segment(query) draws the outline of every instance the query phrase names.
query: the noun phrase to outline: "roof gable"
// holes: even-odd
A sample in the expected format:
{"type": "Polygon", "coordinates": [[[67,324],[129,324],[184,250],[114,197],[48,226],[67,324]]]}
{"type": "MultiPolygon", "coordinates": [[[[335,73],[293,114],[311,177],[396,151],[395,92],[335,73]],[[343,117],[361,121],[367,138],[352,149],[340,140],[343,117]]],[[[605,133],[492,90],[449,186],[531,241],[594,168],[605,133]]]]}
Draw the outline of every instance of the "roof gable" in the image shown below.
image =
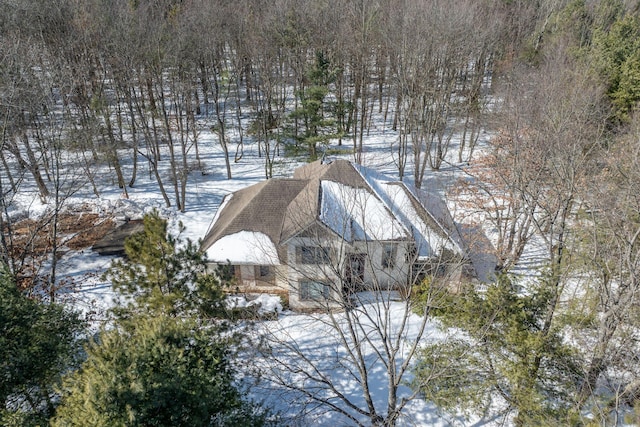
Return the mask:
{"type": "Polygon", "coordinates": [[[460,254],[465,253],[461,241],[453,237],[457,235],[457,230],[451,218],[445,205],[440,196],[420,190],[404,182],[393,180],[368,168],[360,166],[355,166],[367,183],[380,197],[398,220],[410,231],[415,242],[419,258],[427,258],[436,254],[445,248],[460,254]]]}
{"type": "Polygon", "coordinates": [[[398,240],[407,238],[409,233],[379,198],[367,188],[355,188],[334,181],[322,180],[321,185],[320,220],[336,233],[348,241],[361,240],[398,240]]]}
{"type": "Polygon", "coordinates": [[[266,235],[275,245],[279,244],[283,221],[283,213],[291,201],[308,182],[304,180],[282,179],[270,179],[238,191],[226,196],[216,215],[209,231],[203,240],[202,248],[207,249],[223,237],[243,231],[257,232],[266,235]]]}

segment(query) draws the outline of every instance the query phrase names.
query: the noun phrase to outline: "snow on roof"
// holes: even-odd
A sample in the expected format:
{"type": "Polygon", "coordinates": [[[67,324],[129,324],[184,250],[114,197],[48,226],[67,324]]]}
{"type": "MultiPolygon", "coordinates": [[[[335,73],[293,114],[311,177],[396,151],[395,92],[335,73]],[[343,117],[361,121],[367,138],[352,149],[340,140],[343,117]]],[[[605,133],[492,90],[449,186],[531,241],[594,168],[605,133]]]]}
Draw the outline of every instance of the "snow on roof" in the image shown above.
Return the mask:
{"type": "Polygon", "coordinates": [[[342,159],[326,164],[317,162],[297,168],[292,179],[272,179],[241,190],[226,198],[217,212],[210,230],[203,242],[203,248],[212,247],[206,250],[211,260],[220,262],[228,260],[237,263],[278,264],[277,255],[279,250],[282,260],[283,243],[317,220],[347,241],[373,241],[414,240],[419,258],[428,258],[441,253],[443,249],[464,255],[466,250],[456,226],[440,196],[428,193],[368,168],[342,159]]]}
{"type": "Polygon", "coordinates": [[[442,211],[435,201],[441,201],[437,195],[429,195],[432,197],[417,197],[417,191],[404,183],[396,181],[365,167],[354,165],[361,174],[369,186],[375,191],[395,217],[403,224],[406,229],[410,230],[415,242],[418,253],[418,258],[426,258],[438,253],[445,248],[458,253],[462,252],[458,243],[453,240],[449,230],[445,229],[442,224],[443,218],[436,218],[430,208],[435,209],[436,215],[442,211]]]}
{"type": "Polygon", "coordinates": [[[279,265],[279,260],[275,244],[271,240],[268,236],[260,232],[246,231],[241,231],[236,233],[224,236],[215,242],[212,246],[207,249],[206,253],[209,260],[215,262],[230,262],[234,264],[273,265],[279,265]]]}
{"type": "Polygon", "coordinates": [[[212,220],[208,228],[206,235],[208,235],[211,230],[212,226],[219,220],[221,212],[222,212],[228,203],[229,203],[233,196],[233,193],[226,194],[223,198],[222,202],[216,211],[212,220]]]}
{"type": "Polygon", "coordinates": [[[321,181],[321,195],[320,220],[340,236],[349,241],[358,240],[395,240],[407,238],[409,233],[394,217],[384,203],[368,190],[363,188],[356,188],[331,181],[321,181]]]}

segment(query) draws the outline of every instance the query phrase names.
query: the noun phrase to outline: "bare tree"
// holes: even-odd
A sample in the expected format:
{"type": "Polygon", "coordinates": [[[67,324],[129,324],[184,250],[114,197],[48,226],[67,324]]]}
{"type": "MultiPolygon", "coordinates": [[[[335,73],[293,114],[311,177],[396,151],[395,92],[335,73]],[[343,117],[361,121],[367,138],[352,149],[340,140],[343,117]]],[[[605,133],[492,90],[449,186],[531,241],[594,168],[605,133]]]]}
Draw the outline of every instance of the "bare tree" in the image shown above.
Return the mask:
{"type": "Polygon", "coordinates": [[[580,226],[583,230],[583,242],[581,246],[584,262],[585,274],[589,279],[586,284],[588,290],[579,308],[586,314],[584,324],[576,325],[584,339],[591,343],[584,345],[586,356],[585,377],[579,398],[579,406],[587,404],[604,424],[610,422],[611,415],[602,402],[601,387],[616,396],[614,408],[615,417],[625,405],[636,405],[636,399],[640,389],[640,373],[637,369],[637,309],[640,286],[640,225],[637,220],[638,204],[637,189],[640,184],[639,166],[640,154],[636,143],[639,131],[637,118],[631,130],[602,153],[602,169],[589,181],[588,190],[581,196],[585,206],[585,217],[580,226]],[[593,402],[588,403],[590,397],[594,397],[593,402]]]}
{"type": "MultiPolygon", "coordinates": [[[[2,258],[21,287],[36,296],[56,300],[61,284],[57,275],[58,260],[65,244],[60,227],[60,217],[71,196],[84,185],[84,178],[80,178],[82,168],[78,167],[76,153],[69,142],[70,130],[75,118],[69,109],[62,108],[64,94],[58,90],[63,82],[71,80],[64,58],[57,57],[43,44],[33,42],[21,56],[13,56],[6,69],[8,79],[2,79],[2,92],[9,96],[3,108],[6,117],[18,113],[13,125],[3,121],[3,132],[2,149],[6,176],[10,177],[11,186],[6,186],[3,178],[0,184],[1,205],[0,224],[2,231],[1,248],[2,258]],[[44,207],[43,211],[35,215],[15,196],[27,190],[23,172],[16,176],[11,169],[16,165],[26,168],[24,156],[28,159],[30,172],[40,188],[40,200],[44,207]],[[52,69],[45,73],[49,65],[52,69]],[[11,101],[13,95],[19,96],[11,101]]],[[[22,46],[22,41],[17,37],[12,40],[16,48],[22,46]]]]}
{"type": "MultiPolygon", "coordinates": [[[[46,183],[46,172],[40,148],[37,144],[36,137],[38,133],[38,115],[45,111],[47,103],[46,94],[41,91],[42,75],[38,75],[37,68],[41,62],[40,57],[43,46],[37,43],[31,45],[27,44],[18,36],[4,38],[3,52],[5,56],[2,79],[4,97],[3,108],[2,150],[5,164],[8,156],[17,162],[21,169],[29,172],[37,186],[41,200],[45,202],[50,193],[46,183]]],[[[10,177],[12,171],[6,169],[10,177]]]]}
{"type": "Polygon", "coordinates": [[[278,134],[279,123],[284,115],[287,94],[286,81],[284,83],[277,70],[282,65],[282,60],[276,52],[269,52],[265,46],[261,55],[255,55],[255,64],[256,80],[251,103],[254,109],[256,116],[248,131],[257,138],[259,151],[259,155],[264,157],[265,177],[270,179],[273,175],[273,168],[274,162],[280,150],[280,144],[278,134]]]}
{"type": "Polygon", "coordinates": [[[555,52],[556,56],[546,59],[546,64],[525,77],[523,69],[516,72],[523,79],[513,80],[503,86],[502,98],[503,126],[490,143],[490,150],[482,160],[475,162],[468,171],[477,177],[459,188],[471,190],[460,200],[473,211],[486,213],[482,220],[489,221],[497,233],[495,244],[500,268],[508,270],[517,263],[534,233],[544,240],[546,258],[559,266],[566,254],[568,233],[577,195],[585,177],[591,173],[597,142],[602,136],[605,113],[601,107],[601,90],[590,73],[579,64],[574,64],[574,71],[562,67],[562,52],[555,52]],[[553,73],[556,77],[552,82],[546,81],[545,75],[553,73]]]}
{"type": "Polygon", "coordinates": [[[427,169],[439,169],[449,153],[454,135],[459,132],[463,133],[460,152],[473,146],[477,137],[481,117],[480,113],[484,96],[482,89],[490,62],[488,58],[497,46],[492,40],[499,32],[497,27],[485,32],[477,30],[478,23],[488,19],[487,8],[477,2],[461,1],[452,2],[421,2],[405,1],[397,2],[390,12],[385,34],[390,54],[391,74],[395,83],[396,106],[394,128],[399,132],[398,159],[399,172],[403,173],[410,153],[415,184],[420,186],[427,169]]]}
{"type": "Polygon", "coordinates": [[[420,342],[430,334],[431,310],[439,305],[444,294],[461,280],[464,255],[456,251],[451,236],[433,223],[429,242],[415,243],[402,226],[382,209],[381,201],[364,189],[323,181],[323,198],[342,200],[332,207],[320,207],[323,220],[310,222],[307,213],[312,207],[299,200],[285,219],[284,231],[298,228],[305,231],[288,239],[287,264],[279,271],[281,283],[285,283],[289,291],[289,301],[292,306],[305,307],[314,313],[305,318],[306,329],[329,339],[328,347],[315,348],[307,343],[309,336],[290,336],[285,319],[260,326],[269,352],[265,355],[262,378],[276,385],[306,417],[306,422],[326,411],[338,413],[349,423],[356,425],[392,426],[404,419],[412,419],[406,409],[419,393],[405,388],[420,342]]]}
{"type": "MultiPolygon", "coordinates": [[[[564,45],[559,43],[542,58],[543,62],[528,75],[519,70],[516,78],[509,80],[503,97],[505,118],[503,130],[491,141],[489,155],[476,166],[479,179],[471,183],[472,191],[464,195],[469,207],[483,213],[482,217],[496,232],[495,244],[500,268],[507,272],[514,272],[526,249],[535,245],[539,248],[537,260],[527,259],[538,265],[527,265],[527,272],[536,274],[535,290],[549,296],[542,309],[537,328],[541,340],[551,340],[555,331],[566,326],[561,315],[567,307],[569,284],[580,287],[572,259],[580,243],[575,225],[580,213],[579,204],[587,181],[595,170],[606,121],[606,110],[602,108],[603,91],[585,63],[568,59],[564,45]],[[554,75],[552,82],[545,75],[554,75]],[[526,80],[519,80],[526,75],[526,80]]],[[[544,351],[535,351],[530,357],[527,374],[537,382],[545,357],[544,351]]]]}

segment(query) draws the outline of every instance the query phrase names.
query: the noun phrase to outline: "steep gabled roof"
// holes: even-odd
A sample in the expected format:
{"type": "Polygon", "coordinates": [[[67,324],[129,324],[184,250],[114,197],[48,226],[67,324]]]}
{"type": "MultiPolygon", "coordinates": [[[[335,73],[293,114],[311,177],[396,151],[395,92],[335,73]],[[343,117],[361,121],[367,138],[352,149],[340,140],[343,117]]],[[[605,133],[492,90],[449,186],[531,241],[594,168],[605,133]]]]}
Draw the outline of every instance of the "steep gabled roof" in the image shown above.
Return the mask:
{"type": "MultiPolygon", "coordinates": [[[[270,179],[238,191],[226,196],[216,215],[209,231],[202,242],[202,248],[206,250],[212,246],[223,237],[246,231],[258,233],[269,238],[276,247],[280,240],[280,235],[283,225],[284,213],[290,203],[308,183],[308,180],[285,179],[270,179]]],[[[225,261],[220,259],[214,261],[225,261]]]]}
{"type": "Polygon", "coordinates": [[[410,232],[403,224],[381,197],[368,186],[357,188],[338,182],[326,180],[321,180],[320,214],[319,219],[332,230],[349,242],[356,241],[383,241],[404,240],[410,237],[410,232]]]}
{"type": "Polygon", "coordinates": [[[405,184],[345,160],[336,160],[328,163],[318,161],[297,168],[292,179],[271,179],[238,191],[225,198],[202,245],[213,261],[224,261],[223,254],[232,262],[244,262],[277,263],[284,260],[284,249],[282,245],[290,238],[303,232],[315,224],[321,224],[346,240],[381,240],[385,241],[414,239],[420,257],[428,257],[445,247],[463,254],[462,244],[446,207],[438,196],[421,192],[405,184]],[[266,262],[264,256],[258,256],[257,251],[277,254],[277,259],[266,262]],[[241,244],[233,244],[233,253],[220,246],[230,244],[235,237],[243,239],[241,244]],[[432,204],[433,214],[427,207],[432,204]]]}

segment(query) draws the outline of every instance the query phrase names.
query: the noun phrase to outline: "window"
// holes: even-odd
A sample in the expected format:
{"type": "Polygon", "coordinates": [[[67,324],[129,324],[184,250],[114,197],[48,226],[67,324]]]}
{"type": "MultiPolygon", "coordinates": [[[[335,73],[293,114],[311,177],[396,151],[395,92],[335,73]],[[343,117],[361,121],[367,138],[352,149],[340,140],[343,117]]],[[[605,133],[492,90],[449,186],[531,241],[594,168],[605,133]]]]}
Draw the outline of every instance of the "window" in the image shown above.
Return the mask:
{"type": "Polygon", "coordinates": [[[328,251],[324,248],[319,247],[315,246],[298,246],[296,249],[296,255],[298,264],[329,264],[329,256],[328,251]]]}
{"type": "Polygon", "coordinates": [[[300,281],[300,300],[304,300],[319,301],[325,300],[329,298],[330,289],[328,284],[320,281],[300,281]]]}
{"type": "Polygon", "coordinates": [[[254,266],[254,273],[257,285],[271,285],[275,284],[274,281],[275,275],[275,271],[273,267],[269,265],[260,265],[258,266],[254,266]]]}
{"type": "Polygon", "coordinates": [[[271,275],[271,270],[269,265],[260,265],[258,269],[258,277],[263,278],[270,277],[271,275]]]}
{"type": "Polygon", "coordinates": [[[394,269],[396,262],[397,249],[397,245],[392,243],[385,243],[383,246],[382,258],[381,262],[382,268],[387,269],[394,269]]]}
{"type": "Polygon", "coordinates": [[[415,262],[418,254],[416,246],[414,244],[410,244],[407,248],[405,254],[405,262],[410,264],[415,262]]]}

